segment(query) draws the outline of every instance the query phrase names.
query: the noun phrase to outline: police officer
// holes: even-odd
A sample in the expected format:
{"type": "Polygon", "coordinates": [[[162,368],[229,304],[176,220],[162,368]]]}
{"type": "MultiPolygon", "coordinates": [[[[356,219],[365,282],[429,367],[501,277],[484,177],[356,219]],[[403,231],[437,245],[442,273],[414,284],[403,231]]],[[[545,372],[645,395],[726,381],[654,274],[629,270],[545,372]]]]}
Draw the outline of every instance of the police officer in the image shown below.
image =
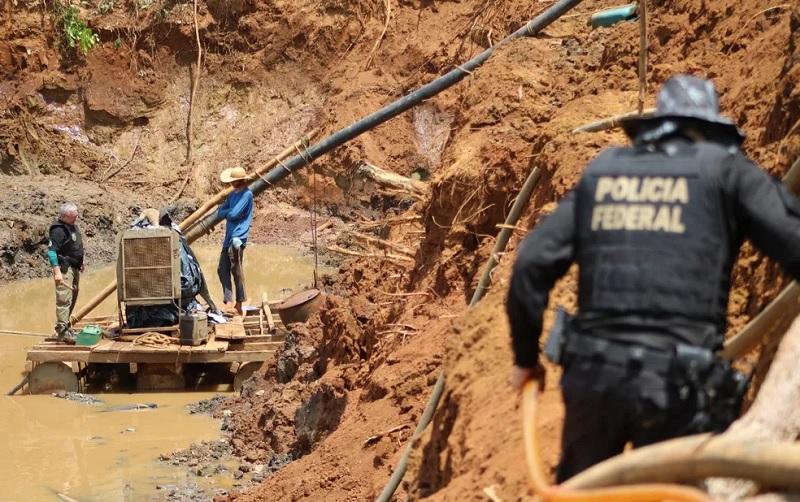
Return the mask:
{"type": "Polygon", "coordinates": [[[77,302],[80,274],[84,269],[84,251],[81,232],[76,223],[78,216],[78,207],[72,203],[65,203],[60,208],[59,219],[51,225],[49,232],[48,257],[49,263],[52,268],[55,283],[56,303],[56,329],[57,340],[67,344],[75,344],[76,336],[71,326],[71,314],[77,302]]]}
{"type": "Polygon", "coordinates": [[[556,473],[558,483],[622,451],[628,441],[636,447],[704,430],[709,424],[697,426],[701,403],[676,379],[676,358],[688,348],[713,355],[723,344],[731,272],[741,244],[746,237],[770,257],[779,261],[792,276],[800,279],[800,201],[742,154],[739,147],[744,137],[730,120],[719,115],[717,93],[711,81],[681,74],[667,80],[658,94],[656,113],[649,118],[631,118],[621,124],[634,146],[607,149],[590,163],[576,186],[521,244],[513,270],[507,303],[515,365],[511,383],[518,388],[532,378],[543,384],[544,369],[538,360],[538,341],[550,289],[575,261],[579,264],[578,313],[571,322],[563,349],[561,387],[566,410],[562,441],[562,458],[556,473]]]}

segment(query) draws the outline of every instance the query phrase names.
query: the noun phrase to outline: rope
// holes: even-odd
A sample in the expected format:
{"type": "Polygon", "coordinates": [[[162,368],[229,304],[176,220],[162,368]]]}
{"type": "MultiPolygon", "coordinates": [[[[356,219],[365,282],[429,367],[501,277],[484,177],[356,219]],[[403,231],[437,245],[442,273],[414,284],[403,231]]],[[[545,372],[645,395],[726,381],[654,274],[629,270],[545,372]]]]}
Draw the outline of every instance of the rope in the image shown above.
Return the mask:
{"type": "Polygon", "coordinates": [[[311,223],[312,227],[312,243],[314,254],[313,287],[317,289],[318,283],[318,256],[317,233],[318,220],[317,207],[317,174],[312,164],[314,159],[308,148],[310,143],[307,138],[303,137],[299,141],[303,147],[301,151],[296,141],[294,146],[299,156],[305,160],[308,166],[312,168],[313,185],[312,194],[311,223]]]}
{"type": "Polygon", "coordinates": [[[139,345],[154,348],[163,349],[167,349],[171,344],[178,343],[177,339],[157,332],[147,332],[139,336],[138,336],[132,341],[132,345],[139,345]]]}

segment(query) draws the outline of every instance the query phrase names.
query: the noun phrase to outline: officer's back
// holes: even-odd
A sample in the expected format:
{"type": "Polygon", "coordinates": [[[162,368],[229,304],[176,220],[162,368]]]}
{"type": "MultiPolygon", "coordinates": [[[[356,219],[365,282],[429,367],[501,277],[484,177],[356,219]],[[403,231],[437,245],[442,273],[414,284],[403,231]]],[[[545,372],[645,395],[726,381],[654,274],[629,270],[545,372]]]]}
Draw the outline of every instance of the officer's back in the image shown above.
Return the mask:
{"type": "MultiPolygon", "coordinates": [[[[511,281],[507,306],[515,359],[514,386],[544,373],[538,358],[538,340],[550,289],[574,261],[579,264],[578,313],[567,334],[564,347],[562,389],[566,408],[559,482],[621,451],[629,441],[638,446],[685,434],[720,428],[719,416],[710,418],[709,391],[696,375],[687,376],[676,354],[689,355],[712,366],[729,368],[712,353],[723,344],[731,271],[743,239],[748,238],[771,257],[779,260],[792,275],[800,278],[800,202],[781,185],[747,159],[738,148],[744,137],[731,121],[719,115],[716,92],[709,81],[681,75],[667,80],[659,93],[656,113],[650,118],[635,117],[622,123],[634,146],[606,150],[588,166],[574,190],[566,195],[552,215],[542,220],[520,246],[511,281]]],[[[734,415],[727,413],[722,421],[729,422],[734,415]]]]}

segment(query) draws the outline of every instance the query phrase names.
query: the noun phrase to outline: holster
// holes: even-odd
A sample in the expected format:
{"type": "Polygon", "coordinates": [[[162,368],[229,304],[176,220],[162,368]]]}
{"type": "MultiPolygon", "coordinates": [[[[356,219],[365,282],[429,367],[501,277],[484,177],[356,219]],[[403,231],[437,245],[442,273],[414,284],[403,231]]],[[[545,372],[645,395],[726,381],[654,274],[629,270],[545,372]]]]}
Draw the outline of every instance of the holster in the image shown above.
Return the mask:
{"type": "Polygon", "coordinates": [[[718,356],[708,349],[682,345],[678,345],[676,352],[674,377],[679,389],[681,398],[685,400],[693,400],[696,411],[696,415],[684,433],[723,432],[739,415],[744,397],[748,391],[751,379],[741,372],[732,367],[731,362],[718,356]]]}
{"type": "Polygon", "coordinates": [[[57,255],[58,260],[60,269],[62,273],[66,273],[67,269],[71,267],[76,269],[80,268],[80,264],[76,264],[74,260],[69,257],[61,255],[57,255]]]}
{"type": "Polygon", "coordinates": [[[563,354],[568,335],[568,329],[573,318],[563,307],[557,307],[556,312],[556,316],[548,335],[544,350],[544,354],[547,359],[552,362],[560,365],[563,360],[563,354]]]}

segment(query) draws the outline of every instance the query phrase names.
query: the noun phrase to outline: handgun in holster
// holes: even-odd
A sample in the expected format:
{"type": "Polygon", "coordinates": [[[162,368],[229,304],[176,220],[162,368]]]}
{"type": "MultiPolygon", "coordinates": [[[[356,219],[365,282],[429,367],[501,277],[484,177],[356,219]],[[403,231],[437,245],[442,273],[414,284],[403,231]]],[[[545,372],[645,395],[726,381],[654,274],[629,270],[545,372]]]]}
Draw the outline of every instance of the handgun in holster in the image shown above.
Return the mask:
{"type": "Polygon", "coordinates": [[[690,432],[723,432],[738,417],[744,397],[749,387],[751,378],[731,367],[731,362],[718,356],[708,349],[680,344],[676,348],[676,371],[682,387],[681,393],[691,395],[696,399],[699,414],[695,421],[696,430],[690,432]]]}
{"type": "Polygon", "coordinates": [[[544,350],[545,357],[552,362],[560,365],[563,359],[563,354],[566,343],[569,328],[573,316],[566,311],[563,307],[557,307],[556,312],[556,316],[548,335],[544,350]]]}

